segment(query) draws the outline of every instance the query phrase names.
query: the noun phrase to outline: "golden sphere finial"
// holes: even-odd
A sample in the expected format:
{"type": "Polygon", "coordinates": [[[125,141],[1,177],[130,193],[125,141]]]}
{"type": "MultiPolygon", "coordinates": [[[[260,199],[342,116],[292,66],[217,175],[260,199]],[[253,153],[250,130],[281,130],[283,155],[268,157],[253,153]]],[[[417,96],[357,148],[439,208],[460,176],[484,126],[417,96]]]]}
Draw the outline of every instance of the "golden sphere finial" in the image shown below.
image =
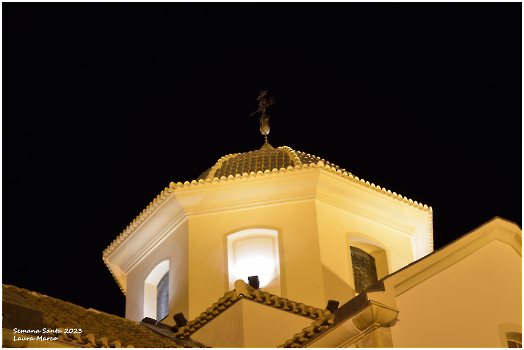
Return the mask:
{"type": "Polygon", "coordinates": [[[261,135],[267,136],[269,134],[270,130],[269,123],[261,123],[260,126],[260,132],[263,134],[261,135]]]}

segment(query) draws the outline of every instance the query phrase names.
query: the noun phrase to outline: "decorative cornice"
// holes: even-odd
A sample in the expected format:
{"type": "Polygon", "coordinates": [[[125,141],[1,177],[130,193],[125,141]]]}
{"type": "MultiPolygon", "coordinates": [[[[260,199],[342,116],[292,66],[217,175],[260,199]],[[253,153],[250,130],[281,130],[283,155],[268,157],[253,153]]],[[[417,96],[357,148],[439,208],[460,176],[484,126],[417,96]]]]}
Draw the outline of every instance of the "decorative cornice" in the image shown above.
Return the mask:
{"type": "Polygon", "coordinates": [[[214,213],[218,213],[228,211],[244,210],[242,209],[261,207],[281,204],[282,203],[291,203],[298,202],[315,199],[315,193],[306,193],[308,194],[297,195],[293,195],[283,196],[265,200],[247,201],[230,205],[230,204],[220,206],[216,206],[205,209],[190,209],[186,211],[187,215],[192,217],[214,213]]]}
{"type": "Polygon", "coordinates": [[[341,209],[354,215],[364,219],[378,224],[388,228],[397,232],[403,235],[410,237],[413,235],[413,232],[405,228],[379,218],[373,215],[368,214],[355,208],[334,200],[323,194],[317,194],[315,199],[318,201],[337,208],[341,209]]]}
{"type": "MultiPolygon", "coordinates": [[[[171,182],[169,186],[164,189],[117,237],[103,252],[103,259],[124,294],[124,290],[111,270],[107,261],[109,256],[131,235],[175,192],[181,192],[234,183],[238,181],[248,181],[256,179],[267,179],[272,176],[280,176],[307,171],[320,171],[329,173],[351,182],[358,184],[371,191],[382,194],[390,198],[432,215],[432,207],[418,202],[374,184],[359,178],[333,164],[325,162],[316,156],[295,151],[285,145],[283,148],[290,154],[290,157],[296,165],[285,168],[276,169],[246,173],[226,176],[210,178],[175,183],[171,182]],[[303,164],[297,153],[318,161],[308,164],[303,164]]],[[[214,167],[218,164],[229,158],[239,154],[231,154],[220,158],[214,167]]],[[[430,238],[431,243],[433,240],[433,236],[431,231],[430,238]]]]}
{"type": "Polygon", "coordinates": [[[183,223],[186,218],[183,212],[176,217],[159,233],[134,257],[129,263],[122,268],[124,274],[128,274],[155,246],[161,242],[182,223],[183,223]]]}

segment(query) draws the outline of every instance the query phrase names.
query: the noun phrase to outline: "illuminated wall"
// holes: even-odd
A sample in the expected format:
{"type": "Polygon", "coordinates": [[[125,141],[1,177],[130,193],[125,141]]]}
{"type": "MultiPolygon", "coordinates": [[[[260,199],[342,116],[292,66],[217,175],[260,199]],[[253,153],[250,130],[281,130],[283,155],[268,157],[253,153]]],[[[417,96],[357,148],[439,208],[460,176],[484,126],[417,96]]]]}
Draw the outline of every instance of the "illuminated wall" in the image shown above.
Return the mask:
{"type": "Polygon", "coordinates": [[[148,293],[145,282],[152,270],[163,261],[169,260],[169,316],[164,323],[173,324],[172,315],[182,311],[188,320],[198,316],[227,291],[231,289],[233,280],[240,278],[247,280],[248,275],[259,274],[264,289],[288,299],[323,308],[331,298],[343,304],[355,296],[350,249],[352,244],[375,257],[379,278],[406,265],[431,251],[430,242],[431,226],[429,212],[400,201],[356,182],[351,182],[325,170],[311,167],[306,170],[285,172],[218,182],[210,182],[201,186],[177,188],[106,260],[126,293],[126,317],[137,321],[141,320],[149,306],[145,303],[148,293]]]}
{"type": "Polygon", "coordinates": [[[482,248],[396,297],[397,308],[401,311],[391,330],[395,347],[449,347],[453,348],[460,347],[476,348],[485,347],[504,347],[498,327],[506,324],[515,325],[522,333],[522,283],[521,258],[510,245],[495,240],[482,248]]]}

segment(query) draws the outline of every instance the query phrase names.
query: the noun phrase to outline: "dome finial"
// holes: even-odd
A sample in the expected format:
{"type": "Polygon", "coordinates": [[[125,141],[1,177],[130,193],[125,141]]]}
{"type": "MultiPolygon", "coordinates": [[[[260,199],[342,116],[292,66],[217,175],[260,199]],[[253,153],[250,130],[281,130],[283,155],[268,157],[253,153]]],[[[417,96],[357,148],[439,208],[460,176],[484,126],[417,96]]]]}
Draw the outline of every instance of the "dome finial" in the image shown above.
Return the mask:
{"type": "Polygon", "coordinates": [[[267,141],[267,136],[270,132],[269,121],[269,116],[265,112],[268,107],[275,103],[275,99],[271,96],[269,99],[265,97],[267,93],[267,90],[262,91],[257,99],[259,102],[259,107],[257,111],[253,112],[250,117],[258,112],[262,112],[259,118],[260,124],[260,131],[265,138],[265,142],[261,149],[269,148],[274,149],[267,141]]]}

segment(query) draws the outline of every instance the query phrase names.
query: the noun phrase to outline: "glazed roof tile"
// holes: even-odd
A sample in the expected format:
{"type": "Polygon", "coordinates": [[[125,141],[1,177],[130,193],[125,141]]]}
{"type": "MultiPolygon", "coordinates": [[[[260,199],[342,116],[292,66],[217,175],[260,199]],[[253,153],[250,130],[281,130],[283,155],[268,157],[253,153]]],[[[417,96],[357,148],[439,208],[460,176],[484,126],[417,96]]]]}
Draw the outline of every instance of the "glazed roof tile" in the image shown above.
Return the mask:
{"type": "Polygon", "coordinates": [[[140,323],[103,312],[91,309],[86,309],[77,305],[10,285],[2,285],[7,288],[44,313],[44,324],[51,329],[59,329],[63,332],[54,334],[61,340],[92,347],[182,347],[172,340],[154,332],[140,323]],[[66,328],[82,329],[82,333],[71,334],[62,331],[66,328]]]}
{"type": "Polygon", "coordinates": [[[217,178],[240,175],[245,173],[249,174],[252,172],[257,173],[259,170],[263,172],[267,170],[271,171],[274,169],[286,168],[290,166],[294,167],[298,165],[307,165],[321,161],[339,170],[339,167],[313,155],[308,154],[298,151],[296,151],[286,146],[275,149],[264,149],[230,155],[220,158],[214,166],[199,176],[195,181],[217,178]]]}

